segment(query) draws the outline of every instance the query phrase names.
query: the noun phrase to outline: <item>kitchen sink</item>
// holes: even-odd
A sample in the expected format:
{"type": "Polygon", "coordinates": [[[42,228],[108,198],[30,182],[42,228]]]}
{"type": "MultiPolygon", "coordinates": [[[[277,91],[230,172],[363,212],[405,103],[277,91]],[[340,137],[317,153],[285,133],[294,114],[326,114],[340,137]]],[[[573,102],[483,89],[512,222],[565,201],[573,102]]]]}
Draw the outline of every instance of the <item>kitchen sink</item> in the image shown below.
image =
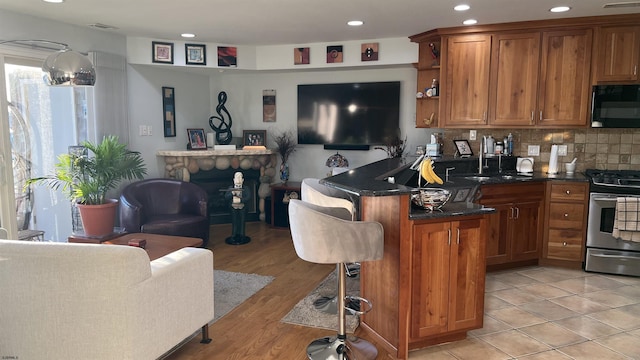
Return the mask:
{"type": "Polygon", "coordinates": [[[531,176],[521,175],[502,175],[501,178],[507,180],[521,180],[523,181],[532,179],[532,177],[531,176]]]}
{"type": "Polygon", "coordinates": [[[468,176],[464,178],[468,180],[479,181],[486,181],[492,178],[489,176],[468,176]]]}

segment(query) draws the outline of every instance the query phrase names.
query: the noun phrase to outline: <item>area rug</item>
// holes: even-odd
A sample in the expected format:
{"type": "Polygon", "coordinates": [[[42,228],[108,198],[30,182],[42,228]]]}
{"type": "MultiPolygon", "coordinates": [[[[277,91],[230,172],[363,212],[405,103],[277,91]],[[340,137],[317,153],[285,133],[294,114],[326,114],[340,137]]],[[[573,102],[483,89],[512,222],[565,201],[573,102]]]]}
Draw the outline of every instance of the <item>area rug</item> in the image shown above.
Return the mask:
{"type": "Polygon", "coordinates": [[[273,281],[274,277],[225,271],[221,270],[214,270],[214,322],[221,318],[261,289],[273,281]]]}
{"type": "MultiPolygon", "coordinates": [[[[315,289],[299,302],[293,308],[281,321],[287,323],[311,327],[321,328],[338,331],[338,315],[325,313],[316,309],[313,304],[315,300],[322,296],[326,296],[331,297],[337,295],[337,283],[335,270],[324,279],[315,289]]],[[[346,287],[346,295],[359,296],[359,277],[351,278],[347,276],[346,287]]],[[[359,324],[359,316],[346,314],[346,332],[353,333],[359,324]]]]}

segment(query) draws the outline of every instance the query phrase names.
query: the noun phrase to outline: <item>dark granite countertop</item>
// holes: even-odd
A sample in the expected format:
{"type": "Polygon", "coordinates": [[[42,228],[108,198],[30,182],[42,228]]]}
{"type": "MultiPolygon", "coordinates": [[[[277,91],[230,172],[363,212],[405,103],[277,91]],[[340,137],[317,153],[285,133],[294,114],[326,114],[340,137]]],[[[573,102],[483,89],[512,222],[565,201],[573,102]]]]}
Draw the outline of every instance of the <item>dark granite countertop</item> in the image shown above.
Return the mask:
{"type": "MultiPolygon", "coordinates": [[[[486,208],[474,202],[475,196],[481,185],[517,183],[522,182],[555,180],[589,182],[588,178],[581,173],[570,175],[563,173],[553,175],[540,172],[535,172],[528,174],[517,174],[514,170],[506,169],[500,172],[495,169],[491,169],[483,174],[464,173],[465,166],[456,166],[459,171],[452,170],[448,181],[441,185],[427,185],[431,187],[445,188],[453,192],[451,198],[441,210],[429,211],[411,204],[410,219],[427,219],[484,214],[496,211],[491,208],[486,208]]],[[[418,185],[417,180],[417,172],[408,168],[412,164],[404,164],[400,159],[393,158],[382,160],[333,176],[322,179],[320,183],[359,196],[391,196],[416,193],[418,185]]],[[[437,173],[444,179],[444,168],[460,164],[460,161],[478,161],[473,159],[441,160],[435,163],[437,173]]]]}

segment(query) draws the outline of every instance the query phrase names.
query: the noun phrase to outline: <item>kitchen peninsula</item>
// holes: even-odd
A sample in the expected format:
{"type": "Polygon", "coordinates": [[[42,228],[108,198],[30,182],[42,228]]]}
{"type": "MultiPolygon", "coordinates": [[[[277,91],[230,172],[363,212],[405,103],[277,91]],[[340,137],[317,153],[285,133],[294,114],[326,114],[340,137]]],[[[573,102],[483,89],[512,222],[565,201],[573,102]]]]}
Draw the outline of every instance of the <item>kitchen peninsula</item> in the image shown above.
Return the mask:
{"type": "Polygon", "coordinates": [[[361,295],[373,302],[373,310],[361,317],[361,328],[388,352],[401,359],[407,359],[409,351],[444,342],[465,339],[467,331],[482,327],[483,322],[485,277],[485,249],[487,233],[487,216],[495,210],[470,202],[478,188],[477,183],[456,180],[457,192],[461,189],[469,189],[461,202],[450,201],[441,211],[430,212],[411,206],[414,171],[401,164],[400,159],[385,159],[320,181],[325,185],[346,191],[355,201],[360,220],[380,222],[384,228],[384,256],[382,260],[362,263],[361,272],[361,295]],[[393,177],[395,182],[390,184],[388,177],[393,177]]]}

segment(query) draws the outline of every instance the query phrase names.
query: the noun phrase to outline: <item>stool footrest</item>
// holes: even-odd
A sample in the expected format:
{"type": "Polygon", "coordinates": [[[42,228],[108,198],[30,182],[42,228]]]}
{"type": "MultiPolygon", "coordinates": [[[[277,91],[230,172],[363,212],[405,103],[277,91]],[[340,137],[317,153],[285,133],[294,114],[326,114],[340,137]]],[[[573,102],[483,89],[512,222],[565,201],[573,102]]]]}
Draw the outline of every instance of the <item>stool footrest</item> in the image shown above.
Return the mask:
{"type": "Polygon", "coordinates": [[[344,307],[350,314],[355,315],[362,315],[367,313],[372,310],[372,306],[371,302],[367,299],[357,296],[347,296],[345,297],[347,304],[348,304],[353,301],[357,301],[366,305],[364,310],[362,310],[362,306],[360,306],[360,310],[358,310],[351,308],[348,305],[344,307]]]}

